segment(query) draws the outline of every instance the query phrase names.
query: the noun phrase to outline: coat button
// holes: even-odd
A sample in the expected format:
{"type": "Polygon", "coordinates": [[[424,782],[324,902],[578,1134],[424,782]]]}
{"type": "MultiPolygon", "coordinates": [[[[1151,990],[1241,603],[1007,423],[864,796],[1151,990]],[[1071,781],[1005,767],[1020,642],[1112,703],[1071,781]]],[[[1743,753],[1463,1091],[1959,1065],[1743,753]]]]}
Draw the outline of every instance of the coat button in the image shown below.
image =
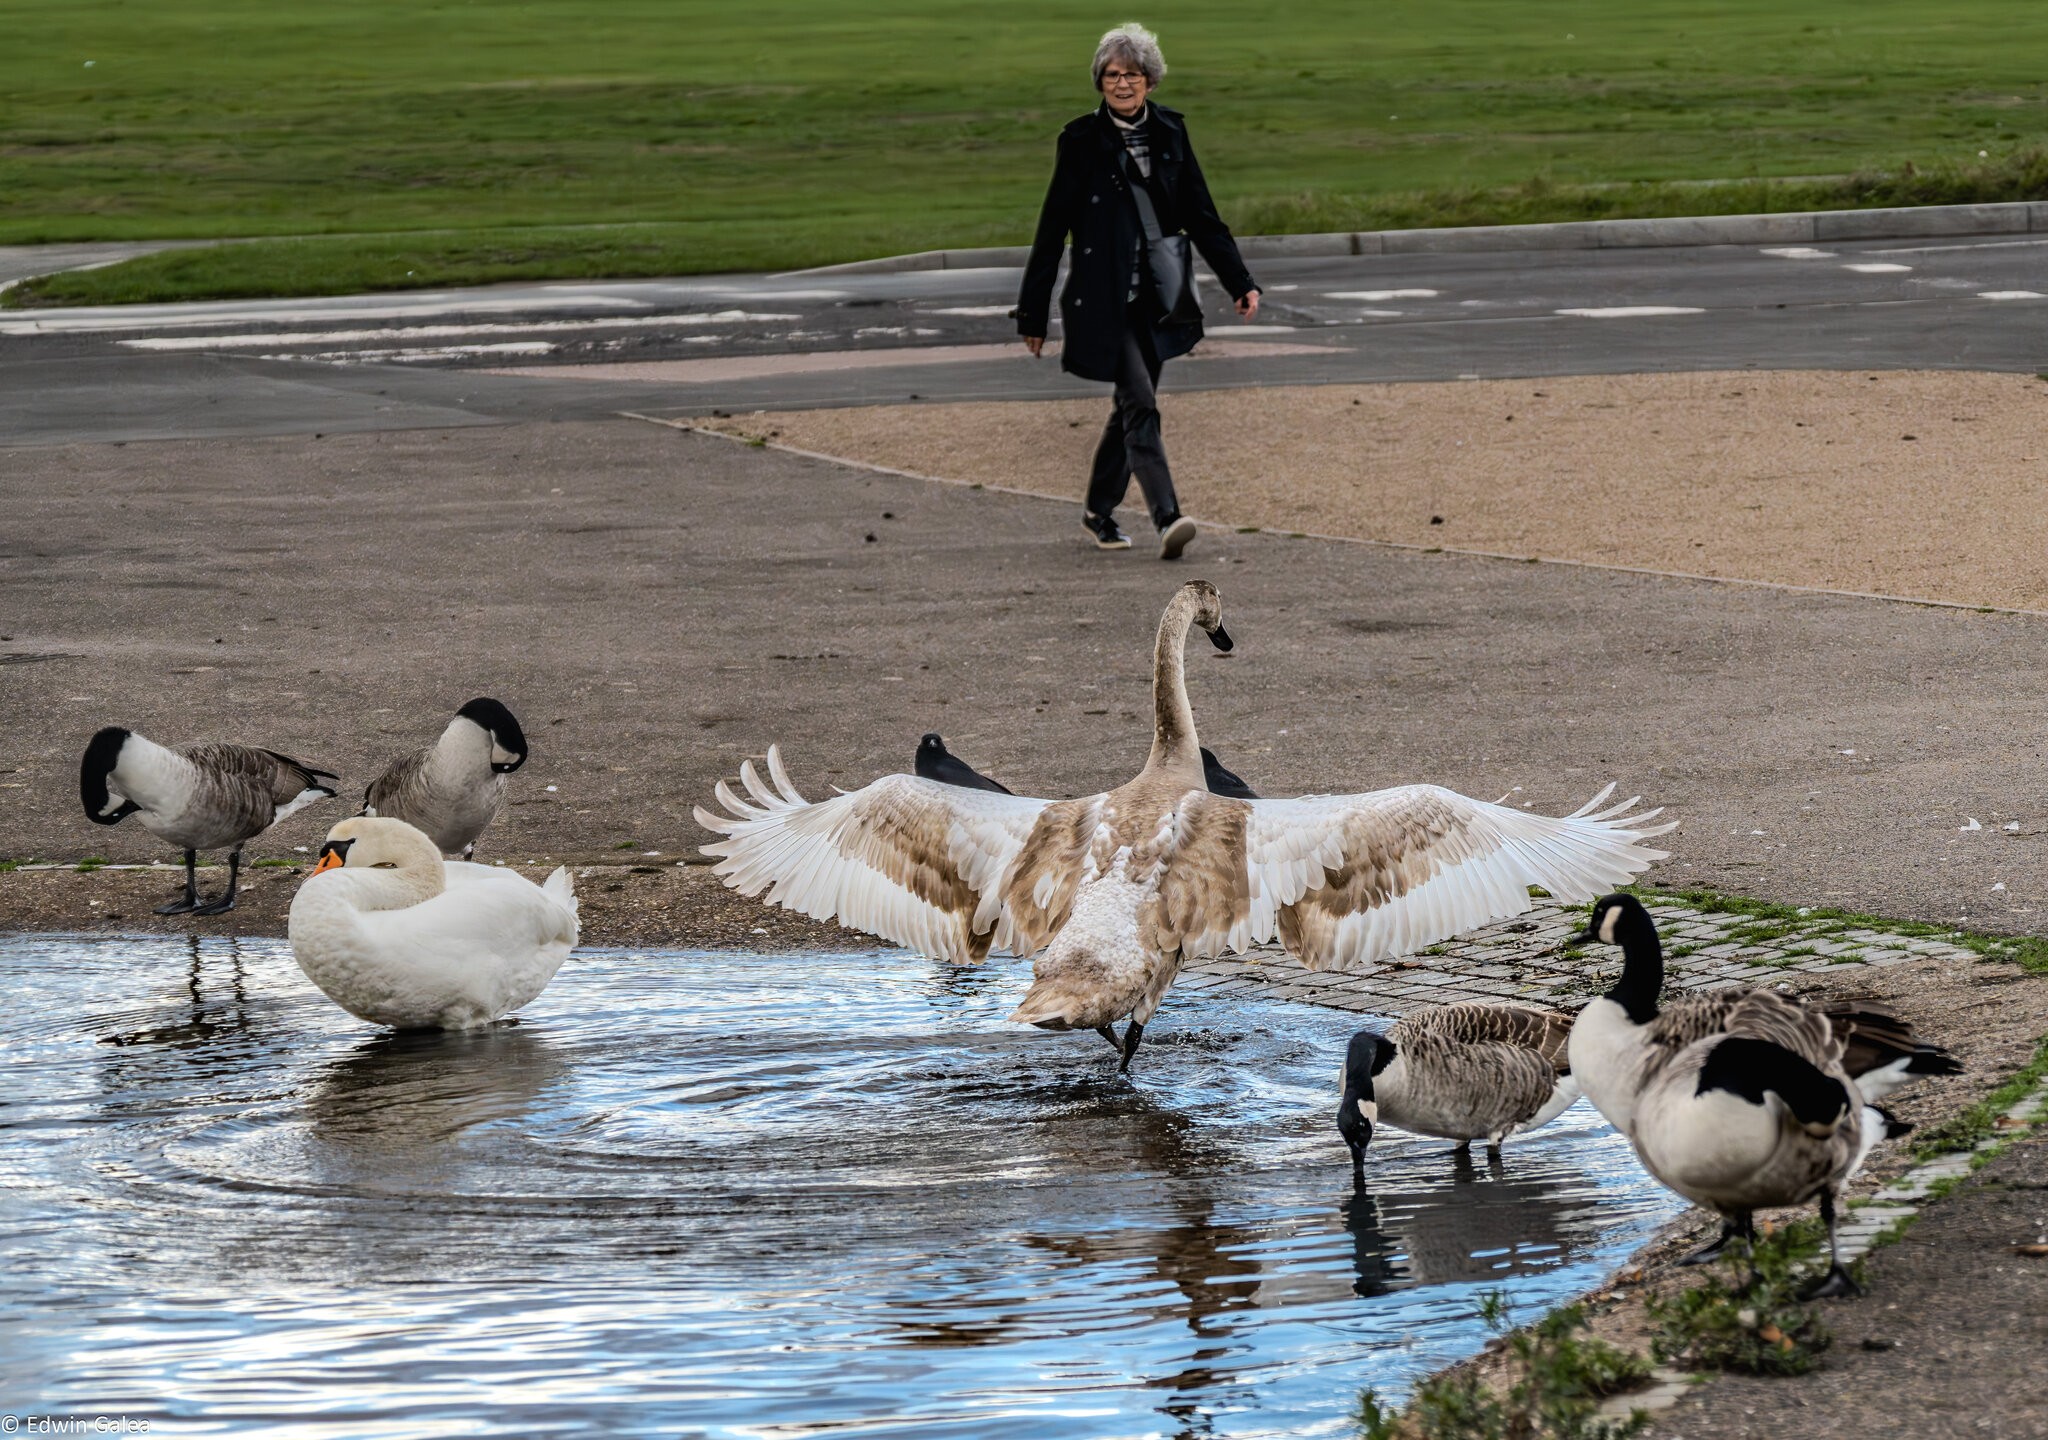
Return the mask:
{"type": "Polygon", "coordinates": [[[1085,300],[1082,298],[1076,298],[1074,302],[1075,306],[1079,307],[1085,304],[1085,300]]]}
{"type": "Polygon", "coordinates": [[[1099,194],[1091,195],[1091,203],[1099,203],[1099,194]]]}
{"type": "Polygon", "coordinates": [[[1092,246],[1083,247],[1082,254],[1087,255],[1092,254],[1092,246]]]}

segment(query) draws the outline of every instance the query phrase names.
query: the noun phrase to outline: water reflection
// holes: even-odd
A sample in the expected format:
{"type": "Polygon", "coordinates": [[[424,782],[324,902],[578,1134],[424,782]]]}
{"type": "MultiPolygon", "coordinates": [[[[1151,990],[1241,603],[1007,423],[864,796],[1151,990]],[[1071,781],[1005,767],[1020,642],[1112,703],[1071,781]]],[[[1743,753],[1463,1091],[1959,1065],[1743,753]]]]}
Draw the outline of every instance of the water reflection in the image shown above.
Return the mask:
{"type": "Polygon", "coordinates": [[[534,1029],[512,1021],[464,1033],[379,1033],[359,1042],[318,1071],[307,1096],[305,1114],[314,1137],[337,1153],[364,1162],[378,1172],[399,1172],[421,1160],[420,1151],[445,1147],[474,1127],[524,1119],[565,1071],[566,1059],[534,1029]]]}
{"type": "Polygon", "coordinates": [[[1353,1194],[1327,1091],[1351,1018],[1284,1004],[1190,996],[1161,1027],[1135,1081],[1117,1078],[1109,1048],[1006,1025],[1022,977],[1007,967],[937,968],[900,957],[584,955],[519,1022],[465,1035],[387,1035],[354,1021],[312,990],[277,942],[0,939],[0,980],[17,1003],[0,1021],[18,1078],[1,1112],[0,1373],[25,1366],[45,1407],[102,1408],[115,1395],[166,1417],[258,1432],[277,1414],[329,1413],[335,1434],[610,1432],[1013,1437],[1344,1433],[1359,1384],[1391,1385],[1476,1343],[1475,1293],[1501,1284],[1532,1305],[1583,1285],[1670,1210],[1605,1126],[1573,1116],[1509,1149],[1504,1167],[1476,1170],[1434,1142],[1375,1140],[1367,1190],[1353,1194]]]}

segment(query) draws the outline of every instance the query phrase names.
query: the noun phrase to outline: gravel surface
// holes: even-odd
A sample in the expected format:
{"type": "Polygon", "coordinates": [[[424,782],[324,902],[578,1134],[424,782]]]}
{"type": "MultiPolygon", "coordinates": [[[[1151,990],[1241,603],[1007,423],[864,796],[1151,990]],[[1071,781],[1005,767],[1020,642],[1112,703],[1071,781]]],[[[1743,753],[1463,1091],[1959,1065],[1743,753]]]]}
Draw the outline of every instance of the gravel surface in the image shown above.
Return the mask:
{"type": "MultiPolygon", "coordinates": [[[[2048,383],[2008,374],[1906,371],[1689,373],[1423,384],[1336,385],[1166,394],[1161,415],[1184,509],[1214,523],[2016,608],[2048,608],[2038,489],[2048,458],[2048,383]]],[[[1093,400],[873,407],[780,412],[695,423],[913,472],[1078,499],[1107,407],[1093,400]]],[[[1126,522],[1149,532],[1134,491],[1126,522]]]]}

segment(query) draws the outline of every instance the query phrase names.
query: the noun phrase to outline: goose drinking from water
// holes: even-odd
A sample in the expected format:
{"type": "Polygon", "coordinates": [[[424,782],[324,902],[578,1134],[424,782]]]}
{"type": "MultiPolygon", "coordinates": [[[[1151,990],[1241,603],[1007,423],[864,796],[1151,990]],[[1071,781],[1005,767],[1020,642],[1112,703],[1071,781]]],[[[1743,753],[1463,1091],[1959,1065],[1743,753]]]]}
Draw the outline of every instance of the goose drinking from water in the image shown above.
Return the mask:
{"type": "Polygon", "coordinates": [[[1377,1125],[1458,1141],[1458,1150],[1468,1152],[1471,1140],[1482,1138],[1496,1155],[1506,1136],[1543,1125],[1567,1109],[1581,1093],[1565,1058],[1573,1017],[1563,1012],[1518,1005],[1473,1003],[1430,1007],[1396,1021],[1385,1033],[1364,1029],[1351,1038],[1342,1075],[1338,1127],[1352,1154],[1354,1186],[1364,1186],[1364,1155],[1377,1125]]]}
{"type": "Polygon", "coordinates": [[[243,848],[247,842],[307,805],[336,794],[335,775],[273,751],[234,744],[208,743],[172,749],[122,727],[108,726],[96,733],[81,761],[80,784],[84,813],[96,824],[113,826],[131,815],[152,834],[184,850],[186,878],[183,896],[155,909],[157,914],[220,914],[235,907],[243,848]],[[196,888],[196,852],[231,847],[227,892],[202,904],[196,888]]]}
{"type": "Polygon", "coordinates": [[[1159,624],[1153,659],[1154,726],[1149,757],[1135,778],[1108,792],[1061,802],[962,788],[900,773],[813,804],[796,791],[777,748],[769,748],[765,782],[749,761],[739,768],[746,799],[721,780],[715,793],[726,814],[696,809],[698,821],[722,837],[704,847],[727,886],[818,919],[830,919],[955,963],[980,962],[993,948],[1036,958],[1033,982],[1011,1019],[1052,1030],[1094,1029],[1119,1050],[1126,1070],[1144,1029],[1184,962],[1276,939],[1312,969],[1355,967],[1410,952],[1475,926],[1530,910],[1532,884],[1560,897],[1590,897],[1662,856],[1642,841],[1669,828],[1626,813],[1634,801],[1599,810],[1612,788],[1569,817],[1534,816],[1423,784],[1365,794],[1246,800],[1212,795],[1205,786],[1198,738],[1185,687],[1184,646],[1194,627],[1228,651],[1217,588],[1195,580],[1177,590],[1159,624]]]}

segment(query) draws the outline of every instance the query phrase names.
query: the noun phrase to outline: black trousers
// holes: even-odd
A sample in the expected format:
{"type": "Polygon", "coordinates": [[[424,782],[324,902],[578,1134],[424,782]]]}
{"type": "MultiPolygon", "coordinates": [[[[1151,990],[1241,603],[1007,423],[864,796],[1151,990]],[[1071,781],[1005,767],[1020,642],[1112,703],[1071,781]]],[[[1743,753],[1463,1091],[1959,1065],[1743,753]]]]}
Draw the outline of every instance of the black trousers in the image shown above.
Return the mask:
{"type": "Polygon", "coordinates": [[[1094,515],[1107,516],[1125,499],[1131,478],[1135,474],[1155,525],[1164,530],[1180,513],[1161,434],[1156,387],[1163,363],[1157,358],[1151,321],[1141,304],[1133,304],[1127,312],[1124,343],[1116,375],[1112,412],[1095,453],[1085,508],[1094,515]]]}

